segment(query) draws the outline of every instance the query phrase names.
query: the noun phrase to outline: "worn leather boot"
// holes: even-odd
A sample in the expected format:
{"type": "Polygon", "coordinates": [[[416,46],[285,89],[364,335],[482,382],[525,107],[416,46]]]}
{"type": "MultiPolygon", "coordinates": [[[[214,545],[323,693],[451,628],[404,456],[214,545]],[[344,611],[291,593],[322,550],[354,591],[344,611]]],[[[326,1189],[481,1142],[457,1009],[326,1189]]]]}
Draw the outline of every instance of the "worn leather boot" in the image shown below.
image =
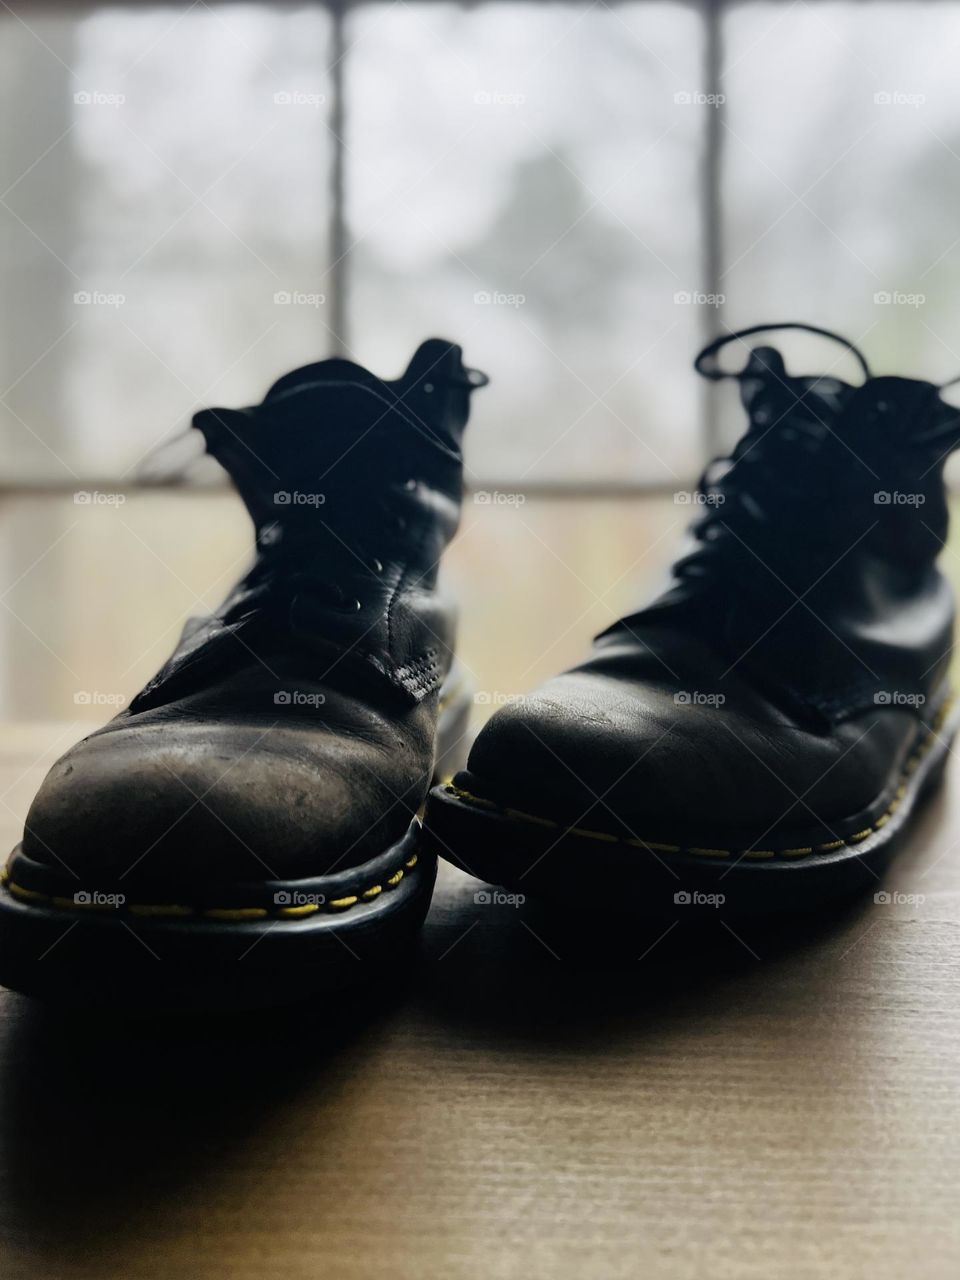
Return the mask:
{"type": "Polygon", "coordinates": [[[388,383],[347,360],[332,359],[297,370],[278,381],[256,409],[201,411],[192,422],[237,486],[256,527],[255,563],[214,616],[190,621],[173,656],[119,716],[69,751],[50,771],[28,814],[22,843],[8,861],[0,895],[0,982],[26,992],[89,1001],[213,1007],[287,1002],[356,979],[378,977],[416,937],[431,897],[436,860],[417,848],[418,814],[433,776],[449,776],[470,703],[453,660],[455,612],[437,591],[437,565],[459,522],[462,478],[461,443],[472,389],[486,378],[463,367],[460,348],[433,339],[419,347],[402,379],[388,383]]]}
{"type": "Polygon", "coordinates": [[[761,326],[721,338],[699,355],[696,366],[707,378],[737,377],[750,425],[729,459],[710,466],[700,484],[691,550],[675,565],[669,588],[648,606],[602,633],[587,661],[494,715],[474,744],[466,770],[432,793],[426,816],[427,845],[472,873],[508,888],[560,898],[586,913],[650,913],[688,918],[697,906],[742,915],[815,908],[838,896],[877,885],[884,865],[943,765],[958,721],[948,688],[953,622],[953,594],[935,564],[948,528],[942,464],[960,441],[960,416],[928,382],[873,376],[857,351],[866,381],[855,387],[833,376],[795,377],[772,346],[753,349],[740,373],[726,374],[716,364],[720,347],[766,329],[809,326],[761,326]]]}

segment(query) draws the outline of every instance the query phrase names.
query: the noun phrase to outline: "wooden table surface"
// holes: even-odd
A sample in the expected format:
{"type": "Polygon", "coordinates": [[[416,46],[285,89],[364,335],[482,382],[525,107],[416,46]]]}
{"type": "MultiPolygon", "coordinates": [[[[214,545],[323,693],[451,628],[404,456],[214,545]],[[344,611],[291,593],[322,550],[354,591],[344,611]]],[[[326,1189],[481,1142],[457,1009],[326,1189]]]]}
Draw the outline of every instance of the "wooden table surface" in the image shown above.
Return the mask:
{"type": "MultiPolygon", "coordinates": [[[[891,893],[923,895],[915,904],[866,902],[814,928],[729,931],[722,918],[702,935],[641,927],[621,955],[602,952],[586,930],[524,908],[475,904],[476,881],[443,869],[419,964],[379,993],[288,1015],[255,1014],[232,1022],[132,1023],[54,1014],[9,991],[0,994],[0,1275],[11,1278],[334,1277],[378,1278],[614,1277],[956,1279],[960,1268],[960,776],[932,801],[885,886],[891,893]]],[[[11,843],[49,759],[67,744],[69,728],[8,725],[0,749],[3,836],[11,843]]]]}

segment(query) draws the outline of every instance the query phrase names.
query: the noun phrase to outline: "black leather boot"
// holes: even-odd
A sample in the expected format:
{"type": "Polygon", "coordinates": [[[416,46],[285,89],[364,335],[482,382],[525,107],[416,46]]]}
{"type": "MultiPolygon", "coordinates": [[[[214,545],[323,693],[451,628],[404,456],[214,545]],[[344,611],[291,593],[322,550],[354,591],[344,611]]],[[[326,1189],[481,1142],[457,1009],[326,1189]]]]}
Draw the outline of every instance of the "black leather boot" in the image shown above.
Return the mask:
{"type": "Polygon", "coordinates": [[[453,763],[470,703],[453,662],[455,612],[437,592],[437,563],[458,525],[462,486],[461,441],[472,389],[486,379],[462,366],[460,348],[433,339],[420,346],[402,379],[387,383],[347,360],[332,359],[297,370],[278,381],[256,409],[202,411],[193,419],[211,453],[232,476],[257,530],[255,563],[214,616],[190,621],[173,656],[123,713],[68,752],[51,770],[28,813],[23,841],[6,864],[0,896],[0,982],[29,993],[106,1002],[118,1000],[205,1007],[283,1002],[378,973],[415,939],[430,899],[436,860],[417,849],[417,818],[440,755],[453,763]]]}
{"type": "Polygon", "coordinates": [[[942,463],[960,441],[960,416],[929,382],[873,376],[857,351],[866,381],[854,387],[833,376],[792,377],[776,349],[759,346],[736,375],[723,373],[715,363],[721,346],[765,329],[809,326],[761,326],[721,338],[699,355],[696,367],[709,378],[737,377],[750,423],[731,458],[710,466],[700,485],[691,551],[678,562],[666,593],[598,637],[589,660],[493,716],[472,748],[467,770],[433,792],[426,815],[427,845],[479,876],[512,889],[554,895],[586,911],[689,915],[697,906],[739,914],[816,908],[830,898],[873,887],[925,792],[939,776],[957,723],[948,688],[953,622],[952,592],[935,564],[948,528],[942,463]]]}

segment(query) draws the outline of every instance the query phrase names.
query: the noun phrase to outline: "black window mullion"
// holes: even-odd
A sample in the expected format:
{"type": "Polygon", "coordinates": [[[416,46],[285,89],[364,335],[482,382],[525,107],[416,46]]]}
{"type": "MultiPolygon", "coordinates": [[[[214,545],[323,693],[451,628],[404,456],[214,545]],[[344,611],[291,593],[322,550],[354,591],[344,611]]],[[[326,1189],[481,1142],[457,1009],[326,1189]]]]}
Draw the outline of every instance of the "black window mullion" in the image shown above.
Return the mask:
{"type": "Polygon", "coordinates": [[[348,54],[346,31],[348,0],[328,0],[331,19],[331,57],[330,74],[331,94],[329,126],[332,135],[333,153],[330,177],[330,207],[328,227],[331,264],[328,273],[329,326],[328,343],[334,356],[349,353],[348,315],[349,249],[345,207],[346,156],[345,135],[347,116],[345,99],[346,61],[348,54]]]}

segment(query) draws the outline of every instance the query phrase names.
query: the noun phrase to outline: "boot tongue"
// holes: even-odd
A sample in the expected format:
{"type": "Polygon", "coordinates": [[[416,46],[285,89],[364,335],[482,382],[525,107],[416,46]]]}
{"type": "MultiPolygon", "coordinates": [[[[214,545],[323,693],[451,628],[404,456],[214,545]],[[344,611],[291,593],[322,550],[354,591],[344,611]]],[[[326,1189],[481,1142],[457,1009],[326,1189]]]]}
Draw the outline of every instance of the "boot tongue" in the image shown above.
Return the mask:
{"type": "Polygon", "coordinates": [[[385,382],[351,360],[334,358],[307,365],[275,381],[261,405],[248,410],[204,410],[193,418],[211,453],[230,474],[258,527],[279,517],[298,523],[319,513],[332,518],[331,502],[375,501],[392,486],[402,485],[414,475],[435,476],[440,484],[450,467],[459,475],[459,443],[469,410],[470,380],[462,364],[460,347],[432,338],[419,347],[400,380],[385,382]]]}
{"type": "Polygon", "coordinates": [[[929,382],[890,376],[874,377],[857,390],[848,405],[849,417],[882,437],[885,444],[896,445],[923,444],[928,437],[938,437],[958,423],[960,412],[942,399],[939,388],[929,382]]]}
{"type": "Polygon", "coordinates": [[[862,464],[861,472],[873,480],[875,489],[892,488],[894,480],[903,487],[927,487],[935,480],[938,486],[946,456],[960,445],[960,411],[942,400],[938,386],[925,381],[889,376],[873,377],[852,394],[837,422],[837,434],[862,464]]]}
{"type": "Polygon", "coordinates": [[[467,373],[462,362],[462,352],[459,346],[440,339],[427,339],[417,348],[401,378],[393,382],[384,382],[357,363],[346,358],[334,357],[304,366],[283,376],[272,385],[263,401],[264,405],[280,400],[292,393],[310,387],[322,390],[333,384],[345,382],[391,388],[397,396],[405,398],[413,390],[424,385],[430,388],[429,394],[440,385],[467,380],[467,373]]]}
{"type": "Polygon", "coordinates": [[[441,381],[467,377],[463,364],[461,347],[441,339],[432,338],[424,341],[414,353],[401,380],[406,385],[411,386],[419,382],[441,381]]]}
{"type": "Polygon", "coordinates": [[[307,365],[287,373],[272,384],[264,399],[263,404],[268,405],[306,387],[317,387],[322,389],[324,384],[345,381],[374,384],[380,381],[361,366],[347,359],[334,357],[307,365]]]}

